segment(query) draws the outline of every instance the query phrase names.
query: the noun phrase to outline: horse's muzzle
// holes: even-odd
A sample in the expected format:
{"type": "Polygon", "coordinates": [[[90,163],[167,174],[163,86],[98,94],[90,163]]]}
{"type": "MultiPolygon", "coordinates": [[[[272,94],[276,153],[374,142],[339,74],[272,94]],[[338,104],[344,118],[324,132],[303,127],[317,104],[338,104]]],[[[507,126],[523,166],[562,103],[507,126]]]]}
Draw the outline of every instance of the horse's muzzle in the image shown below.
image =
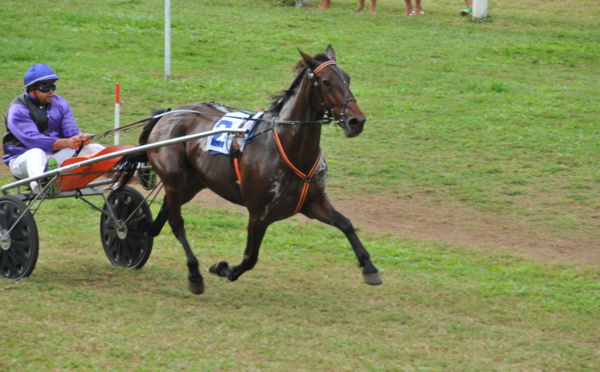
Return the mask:
{"type": "Polygon", "coordinates": [[[363,130],[366,119],[364,116],[356,116],[349,119],[345,123],[340,123],[345,133],[346,137],[350,137],[349,138],[358,136],[363,130]]]}

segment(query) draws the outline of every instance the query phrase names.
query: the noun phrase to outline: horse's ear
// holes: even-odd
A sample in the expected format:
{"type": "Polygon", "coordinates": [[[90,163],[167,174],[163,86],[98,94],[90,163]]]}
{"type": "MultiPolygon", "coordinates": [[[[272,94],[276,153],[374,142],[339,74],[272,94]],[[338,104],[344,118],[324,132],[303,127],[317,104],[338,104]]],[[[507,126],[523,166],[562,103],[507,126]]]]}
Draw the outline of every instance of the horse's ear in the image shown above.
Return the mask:
{"type": "Polygon", "coordinates": [[[314,69],[321,63],[314,58],[298,49],[300,54],[302,57],[303,62],[305,66],[311,69],[314,69]]]}
{"type": "Polygon", "coordinates": [[[326,54],[331,60],[336,61],[336,56],[334,48],[330,45],[329,44],[326,50],[326,54]]]}

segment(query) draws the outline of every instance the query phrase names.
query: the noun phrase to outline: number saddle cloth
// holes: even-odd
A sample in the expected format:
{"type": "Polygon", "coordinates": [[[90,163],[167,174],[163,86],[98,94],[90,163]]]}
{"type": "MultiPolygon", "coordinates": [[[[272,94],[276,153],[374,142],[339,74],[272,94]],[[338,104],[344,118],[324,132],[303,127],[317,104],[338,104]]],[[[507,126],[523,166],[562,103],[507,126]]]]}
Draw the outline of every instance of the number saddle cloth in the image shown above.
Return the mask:
{"type": "Polygon", "coordinates": [[[246,145],[250,143],[255,131],[257,123],[264,113],[262,111],[253,115],[242,112],[232,112],[227,114],[214,125],[213,130],[234,129],[245,129],[249,132],[246,136],[238,137],[236,138],[236,134],[230,133],[223,133],[207,137],[207,145],[205,149],[213,154],[231,154],[233,150],[237,150],[241,153],[246,145]],[[233,142],[235,138],[237,142],[237,146],[233,142]]]}

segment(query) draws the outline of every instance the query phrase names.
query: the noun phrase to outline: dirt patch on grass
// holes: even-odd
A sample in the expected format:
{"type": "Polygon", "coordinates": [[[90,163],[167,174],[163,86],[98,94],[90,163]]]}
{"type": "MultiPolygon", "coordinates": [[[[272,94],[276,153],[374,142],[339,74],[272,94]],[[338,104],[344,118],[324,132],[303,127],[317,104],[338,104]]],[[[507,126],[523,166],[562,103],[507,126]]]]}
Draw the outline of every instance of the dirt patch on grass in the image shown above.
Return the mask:
{"type": "MultiPolygon", "coordinates": [[[[488,251],[505,251],[516,255],[532,257],[549,262],[582,264],[593,267],[600,267],[600,242],[593,241],[591,237],[571,234],[567,238],[552,236],[545,226],[532,225],[531,222],[518,221],[495,213],[483,213],[460,207],[433,205],[426,196],[414,196],[408,199],[399,199],[391,196],[371,195],[362,195],[358,197],[348,197],[344,199],[332,198],[337,209],[343,214],[350,218],[354,225],[362,230],[395,234],[413,238],[462,244],[477,249],[488,251]]],[[[192,202],[210,208],[246,210],[220,198],[210,191],[202,191],[192,202]]],[[[301,221],[311,221],[303,216],[293,217],[301,221]]]]}
{"type": "MultiPolygon", "coordinates": [[[[462,244],[473,248],[490,251],[505,251],[513,254],[532,257],[551,262],[574,263],[600,268],[600,242],[587,235],[571,234],[567,237],[557,237],[550,233],[547,227],[533,225],[529,222],[515,220],[499,214],[477,212],[464,207],[454,207],[442,205],[435,205],[425,196],[414,195],[410,198],[399,199],[392,196],[376,194],[368,195],[336,197],[336,190],[329,190],[336,208],[351,220],[356,227],[362,230],[387,233],[413,238],[462,244]]],[[[204,190],[191,202],[210,208],[239,210],[245,212],[245,208],[229,203],[210,191],[204,190]]],[[[297,221],[307,222],[312,221],[302,216],[296,216],[297,221]]],[[[0,170],[0,175],[9,175],[8,170],[4,166],[0,170]]]]}

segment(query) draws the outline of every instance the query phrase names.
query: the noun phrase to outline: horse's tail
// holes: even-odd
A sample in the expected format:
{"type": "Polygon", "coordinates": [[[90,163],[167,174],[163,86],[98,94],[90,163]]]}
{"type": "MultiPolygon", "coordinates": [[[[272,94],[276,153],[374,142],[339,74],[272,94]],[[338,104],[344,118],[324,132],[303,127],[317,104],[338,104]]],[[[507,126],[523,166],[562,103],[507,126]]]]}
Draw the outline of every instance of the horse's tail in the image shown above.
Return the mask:
{"type": "MultiPolygon", "coordinates": [[[[148,162],[148,156],[146,150],[132,154],[123,156],[112,169],[111,175],[113,179],[113,190],[108,198],[112,198],[118,193],[123,190],[128,183],[133,179],[140,167],[148,162]]],[[[150,133],[161,117],[160,114],[170,111],[170,109],[155,111],[152,118],[143,128],[138,141],[139,145],[143,145],[147,144],[150,133]]]]}
{"type": "Polygon", "coordinates": [[[158,110],[154,112],[153,113],[153,119],[148,122],[143,128],[141,133],[139,137],[138,144],[143,145],[147,144],[148,139],[151,132],[161,117],[167,112],[171,111],[170,107],[169,109],[158,110]]]}

